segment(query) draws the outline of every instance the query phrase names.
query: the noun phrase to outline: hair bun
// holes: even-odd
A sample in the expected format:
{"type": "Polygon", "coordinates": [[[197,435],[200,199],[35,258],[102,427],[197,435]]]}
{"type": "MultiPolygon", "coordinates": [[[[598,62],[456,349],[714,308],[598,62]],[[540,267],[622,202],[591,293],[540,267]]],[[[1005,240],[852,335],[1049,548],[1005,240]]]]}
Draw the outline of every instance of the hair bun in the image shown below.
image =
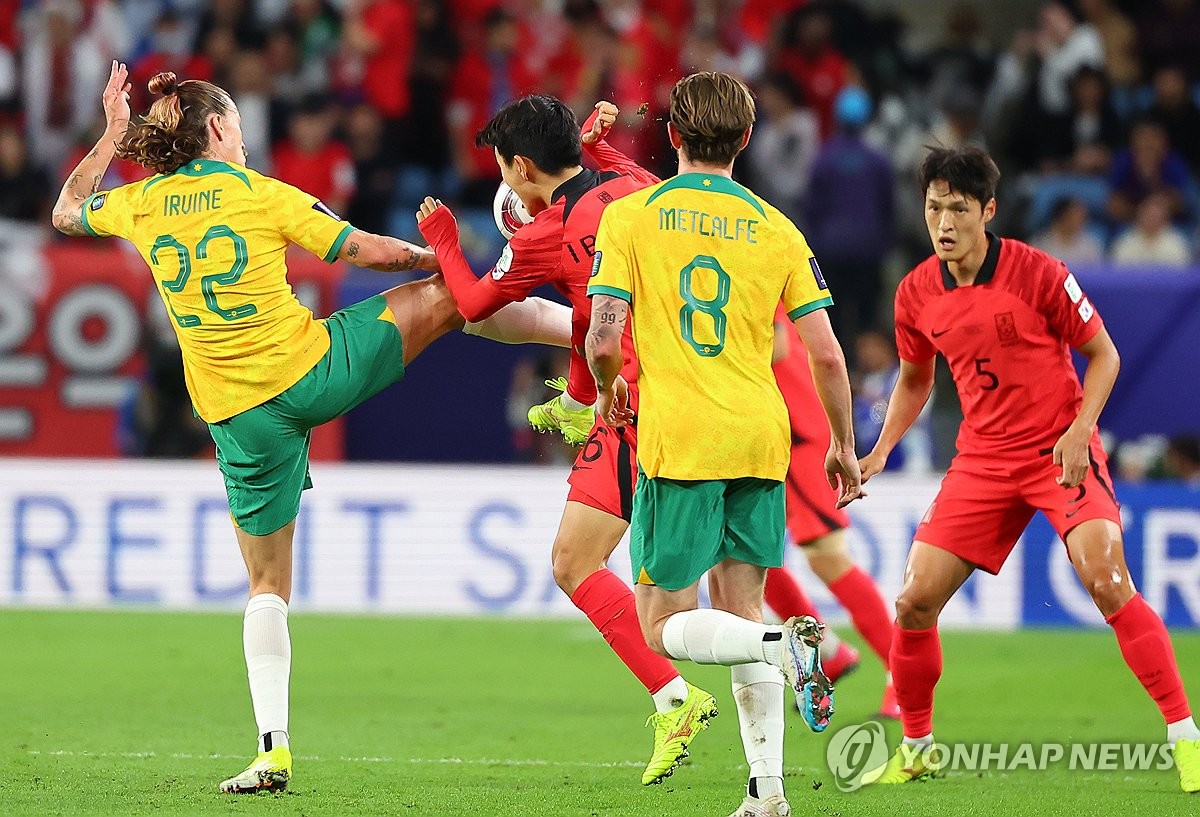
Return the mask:
{"type": "Polygon", "coordinates": [[[176,93],[178,89],[177,77],[175,72],[160,72],[150,79],[148,86],[150,92],[156,94],[160,93],[166,96],[176,93]]]}

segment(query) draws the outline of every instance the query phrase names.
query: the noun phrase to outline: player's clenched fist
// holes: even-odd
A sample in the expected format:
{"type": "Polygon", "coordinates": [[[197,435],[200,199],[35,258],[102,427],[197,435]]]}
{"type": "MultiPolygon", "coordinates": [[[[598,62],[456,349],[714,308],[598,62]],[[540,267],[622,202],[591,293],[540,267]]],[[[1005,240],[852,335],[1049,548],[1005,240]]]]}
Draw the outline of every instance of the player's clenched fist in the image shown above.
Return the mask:
{"type": "Polygon", "coordinates": [[[614,104],[608,101],[600,101],[594,106],[597,111],[590,130],[582,135],[582,141],[587,144],[594,144],[614,125],[620,109],[614,104]]]}

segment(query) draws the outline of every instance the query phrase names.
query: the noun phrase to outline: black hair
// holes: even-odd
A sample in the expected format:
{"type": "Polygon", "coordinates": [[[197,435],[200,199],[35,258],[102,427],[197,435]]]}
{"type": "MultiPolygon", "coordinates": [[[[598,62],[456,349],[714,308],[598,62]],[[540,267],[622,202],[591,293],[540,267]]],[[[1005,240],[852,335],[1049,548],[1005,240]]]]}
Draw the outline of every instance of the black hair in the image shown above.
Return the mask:
{"type": "Polygon", "coordinates": [[[804,107],[806,103],[806,98],[803,90],[790,75],[782,72],[777,72],[769,75],[762,81],[762,87],[774,89],[778,91],[793,105],[797,107],[804,107]]]}
{"type": "Polygon", "coordinates": [[[1068,195],[1063,195],[1055,200],[1050,212],[1050,219],[1052,223],[1060,218],[1070,209],[1078,204],[1084,204],[1081,200],[1075,197],[1068,195]]]}
{"type": "Polygon", "coordinates": [[[952,191],[977,200],[982,206],[994,198],[1001,174],[993,159],[985,150],[973,145],[964,145],[956,148],[932,147],[920,167],[918,178],[922,195],[926,192],[933,181],[945,181],[952,191]]]}
{"type": "Polygon", "coordinates": [[[1200,465],[1200,438],[1192,434],[1182,434],[1171,439],[1168,446],[1168,450],[1180,457],[1195,465],[1200,465]]]}
{"type": "Polygon", "coordinates": [[[494,147],[508,164],[518,155],[528,158],[544,173],[554,174],[582,164],[582,150],[580,128],[571,109],[559,99],[546,95],[530,95],[508,103],[478,132],[475,141],[477,147],[494,147]]]}

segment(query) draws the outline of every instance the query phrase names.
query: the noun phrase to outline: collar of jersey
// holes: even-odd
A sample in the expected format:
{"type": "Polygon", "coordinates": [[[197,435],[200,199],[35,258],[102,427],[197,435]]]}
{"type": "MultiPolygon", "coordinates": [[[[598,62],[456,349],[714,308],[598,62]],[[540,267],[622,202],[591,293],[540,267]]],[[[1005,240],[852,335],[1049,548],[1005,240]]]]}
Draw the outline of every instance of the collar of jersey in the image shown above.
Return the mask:
{"type": "MultiPolygon", "coordinates": [[[[1000,238],[990,231],[986,231],[985,234],[989,243],[988,251],[972,285],[983,285],[991,282],[996,272],[1002,242],[1000,238]]],[[[948,265],[944,260],[939,263],[945,290],[957,289],[959,285],[949,270],[948,265]]]]}
{"type": "Polygon", "coordinates": [[[185,163],[172,173],[158,175],[151,178],[143,188],[143,192],[153,184],[168,178],[179,175],[194,177],[200,177],[220,173],[232,175],[244,182],[248,188],[253,188],[246,173],[238,167],[224,162],[207,159],[199,158],[185,163]]]}
{"type": "Polygon", "coordinates": [[[728,177],[716,174],[694,173],[687,173],[678,175],[662,183],[646,201],[647,207],[662,195],[672,190],[683,189],[732,195],[750,204],[761,216],[766,217],[764,208],[748,190],[728,177]]]}

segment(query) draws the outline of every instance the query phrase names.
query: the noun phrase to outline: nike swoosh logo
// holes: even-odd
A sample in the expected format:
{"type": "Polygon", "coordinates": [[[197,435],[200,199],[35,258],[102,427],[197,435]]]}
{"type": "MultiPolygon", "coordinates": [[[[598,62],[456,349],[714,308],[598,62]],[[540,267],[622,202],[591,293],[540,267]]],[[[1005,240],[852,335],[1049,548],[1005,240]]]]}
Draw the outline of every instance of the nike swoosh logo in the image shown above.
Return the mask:
{"type": "Polygon", "coordinates": [[[571,469],[572,471],[585,470],[590,470],[590,466],[580,466],[572,463],[571,469]]]}
{"type": "Polygon", "coordinates": [[[1078,509],[1065,513],[1065,518],[1069,519],[1078,513],[1082,509],[1076,508],[1078,509]]]}
{"type": "Polygon", "coordinates": [[[937,338],[953,330],[950,328],[941,331],[941,332],[936,331],[932,331],[930,335],[934,338],[937,338]]]}

